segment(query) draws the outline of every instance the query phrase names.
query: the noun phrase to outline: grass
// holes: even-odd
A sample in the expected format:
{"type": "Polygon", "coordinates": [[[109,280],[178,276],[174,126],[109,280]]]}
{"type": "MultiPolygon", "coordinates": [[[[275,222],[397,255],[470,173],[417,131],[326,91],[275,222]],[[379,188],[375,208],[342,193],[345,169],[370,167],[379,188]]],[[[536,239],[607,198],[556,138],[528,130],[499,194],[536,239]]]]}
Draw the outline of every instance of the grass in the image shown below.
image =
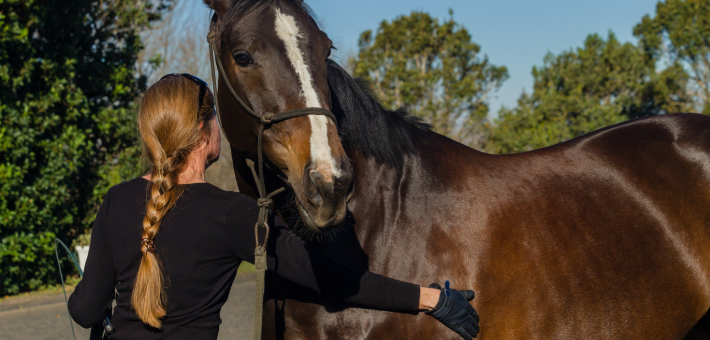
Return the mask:
{"type": "Polygon", "coordinates": [[[253,273],[255,270],[255,268],[253,264],[243,261],[239,267],[237,273],[238,274],[249,273],[253,273]]]}
{"type": "MultiPolygon", "coordinates": [[[[15,298],[35,296],[37,295],[58,293],[62,292],[62,284],[57,284],[55,285],[42,285],[39,289],[29,292],[20,293],[15,295],[7,295],[1,298],[0,297],[0,302],[8,301],[15,298]]],[[[77,276],[70,276],[66,278],[65,282],[67,294],[68,295],[72,292],[78,283],[81,279],[77,276]]]]}

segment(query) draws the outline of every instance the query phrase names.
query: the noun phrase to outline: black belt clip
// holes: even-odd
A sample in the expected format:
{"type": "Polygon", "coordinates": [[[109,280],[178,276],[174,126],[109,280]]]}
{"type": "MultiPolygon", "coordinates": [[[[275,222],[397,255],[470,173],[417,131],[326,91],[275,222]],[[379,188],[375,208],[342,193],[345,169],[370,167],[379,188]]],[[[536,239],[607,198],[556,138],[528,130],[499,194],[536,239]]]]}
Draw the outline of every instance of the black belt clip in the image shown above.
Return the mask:
{"type": "Polygon", "coordinates": [[[109,337],[110,339],[110,335],[114,333],[115,332],[115,328],[114,327],[111,323],[109,318],[107,317],[106,317],[103,322],[103,324],[105,335],[109,337]]]}

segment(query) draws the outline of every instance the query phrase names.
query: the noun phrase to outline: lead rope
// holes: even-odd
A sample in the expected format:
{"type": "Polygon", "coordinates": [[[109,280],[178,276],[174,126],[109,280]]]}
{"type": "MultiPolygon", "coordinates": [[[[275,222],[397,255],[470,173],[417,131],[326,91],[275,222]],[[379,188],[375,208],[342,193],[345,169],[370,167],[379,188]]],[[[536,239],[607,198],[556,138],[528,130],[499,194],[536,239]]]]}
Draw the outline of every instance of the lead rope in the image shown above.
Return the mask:
{"type": "Polygon", "coordinates": [[[62,245],[66,251],[68,255],[67,256],[73,263],[78,270],[83,279],[83,273],[79,265],[75,254],[69,250],[69,248],[59,239],[55,238],[55,253],[57,260],[58,267],[61,281],[66,305],[69,318],[70,328],[71,326],[72,333],[74,340],[76,340],[75,332],[73,326],[71,315],[69,311],[68,305],[68,301],[66,293],[64,280],[59,257],[58,252],[58,244],[62,245]]]}
{"type": "MultiPolygon", "coordinates": [[[[245,160],[254,177],[259,196],[257,203],[259,207],[259,216],[255,226],[255,257],[254,261],[256,276],[254,333],[254,340],[261,340],[263,309],[263,299],[265,284],[265,273],[267,269],[266,250],[269,234],[268,211],[273,204],[273,196],[283,192],[285,188],[276,189],[267,195],[264,181],[263,168],[262,142],[264,130],[272,124],[292,118],[309,115],[322,115],[331,118],[334,122],[338,122],[331,111],[321,108],[307,108],[297,109],[275,114],[267,112],[260,116],[239,97],[226,76],[225,71],[215,47],[217,34],[215,13],[211,22],[211,26],[207,36],[210,52],[210,65],[214,92],[217,94],[217,77],[221,76],[233,97],[246,112],[260,121],[260,126],[258,134],[257,157],[258,174],[253,161],[249,159],[245,160]],[[259,226],[265,229],[263,243],[259,239],[259,226]],[[217,65],[217,75],[215,77],[215,60],[217,65]]],[[[218,117],[220,117],[219,100],[215,100],[218,117]]]]}
{"type": "MultiPolygon", "coordinates": [[[[83,272],[78,262],[77,257],[62,241],[55,237],[55,253],[64,295],[66,305],[69,318],[68,318],[72,332],[74,340],[76,340],[76,337],[74,329],[71,315],[69,311],[68,302],[63,275],[61,267],[60,260],[58,253],[58,245],[60,245],[67,251],[67,256],[72,262],[79,273],[81,279],[83,276],[83,272]]],[[[104,331],[110,339],[110,334],[115,333],[115,330],[108,317],[108,315],[103,322],[104,331]]],[[[93,328],[92,331],[93,334],[93,328]]]]}

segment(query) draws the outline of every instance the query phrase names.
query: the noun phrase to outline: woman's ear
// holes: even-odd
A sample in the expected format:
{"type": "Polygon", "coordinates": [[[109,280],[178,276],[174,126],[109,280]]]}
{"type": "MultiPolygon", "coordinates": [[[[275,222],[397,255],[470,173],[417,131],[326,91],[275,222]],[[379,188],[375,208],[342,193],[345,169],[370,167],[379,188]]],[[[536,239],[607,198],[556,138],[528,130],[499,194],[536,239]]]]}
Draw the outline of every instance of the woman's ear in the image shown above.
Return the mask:
{"type": "Polygon", "coordinates": [[[231,5],[231,0],[203,0],[204,3],[210,8],[215,11],[219,17],[224,17],[224,15],[229,7],[230,3],[231,5]]]}
{"type": "MultiPolygon", "coordinates": [[[[203,142],[205,145],[209,145],[209,137],[208,139],[204,132],[202,134],[202,138],[203,142]]],[[[203,132],[204,122],[205,121],[201,121],[199,126],[199,130],[203,132]]]]}

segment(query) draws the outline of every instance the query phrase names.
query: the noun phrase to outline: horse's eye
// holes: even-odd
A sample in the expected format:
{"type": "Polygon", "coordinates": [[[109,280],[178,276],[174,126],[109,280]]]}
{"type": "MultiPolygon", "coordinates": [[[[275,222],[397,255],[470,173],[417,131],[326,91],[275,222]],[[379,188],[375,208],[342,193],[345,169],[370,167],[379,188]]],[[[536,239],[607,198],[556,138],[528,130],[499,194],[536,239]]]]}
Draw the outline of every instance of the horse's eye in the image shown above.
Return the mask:
{"type": "Polygon", "coordinates": [[[248,54],[244,53],[238,53],[234,58],[237,64],[242,67],[246,67],[250,66],[253,62],[251,58],[248,54]]]}

